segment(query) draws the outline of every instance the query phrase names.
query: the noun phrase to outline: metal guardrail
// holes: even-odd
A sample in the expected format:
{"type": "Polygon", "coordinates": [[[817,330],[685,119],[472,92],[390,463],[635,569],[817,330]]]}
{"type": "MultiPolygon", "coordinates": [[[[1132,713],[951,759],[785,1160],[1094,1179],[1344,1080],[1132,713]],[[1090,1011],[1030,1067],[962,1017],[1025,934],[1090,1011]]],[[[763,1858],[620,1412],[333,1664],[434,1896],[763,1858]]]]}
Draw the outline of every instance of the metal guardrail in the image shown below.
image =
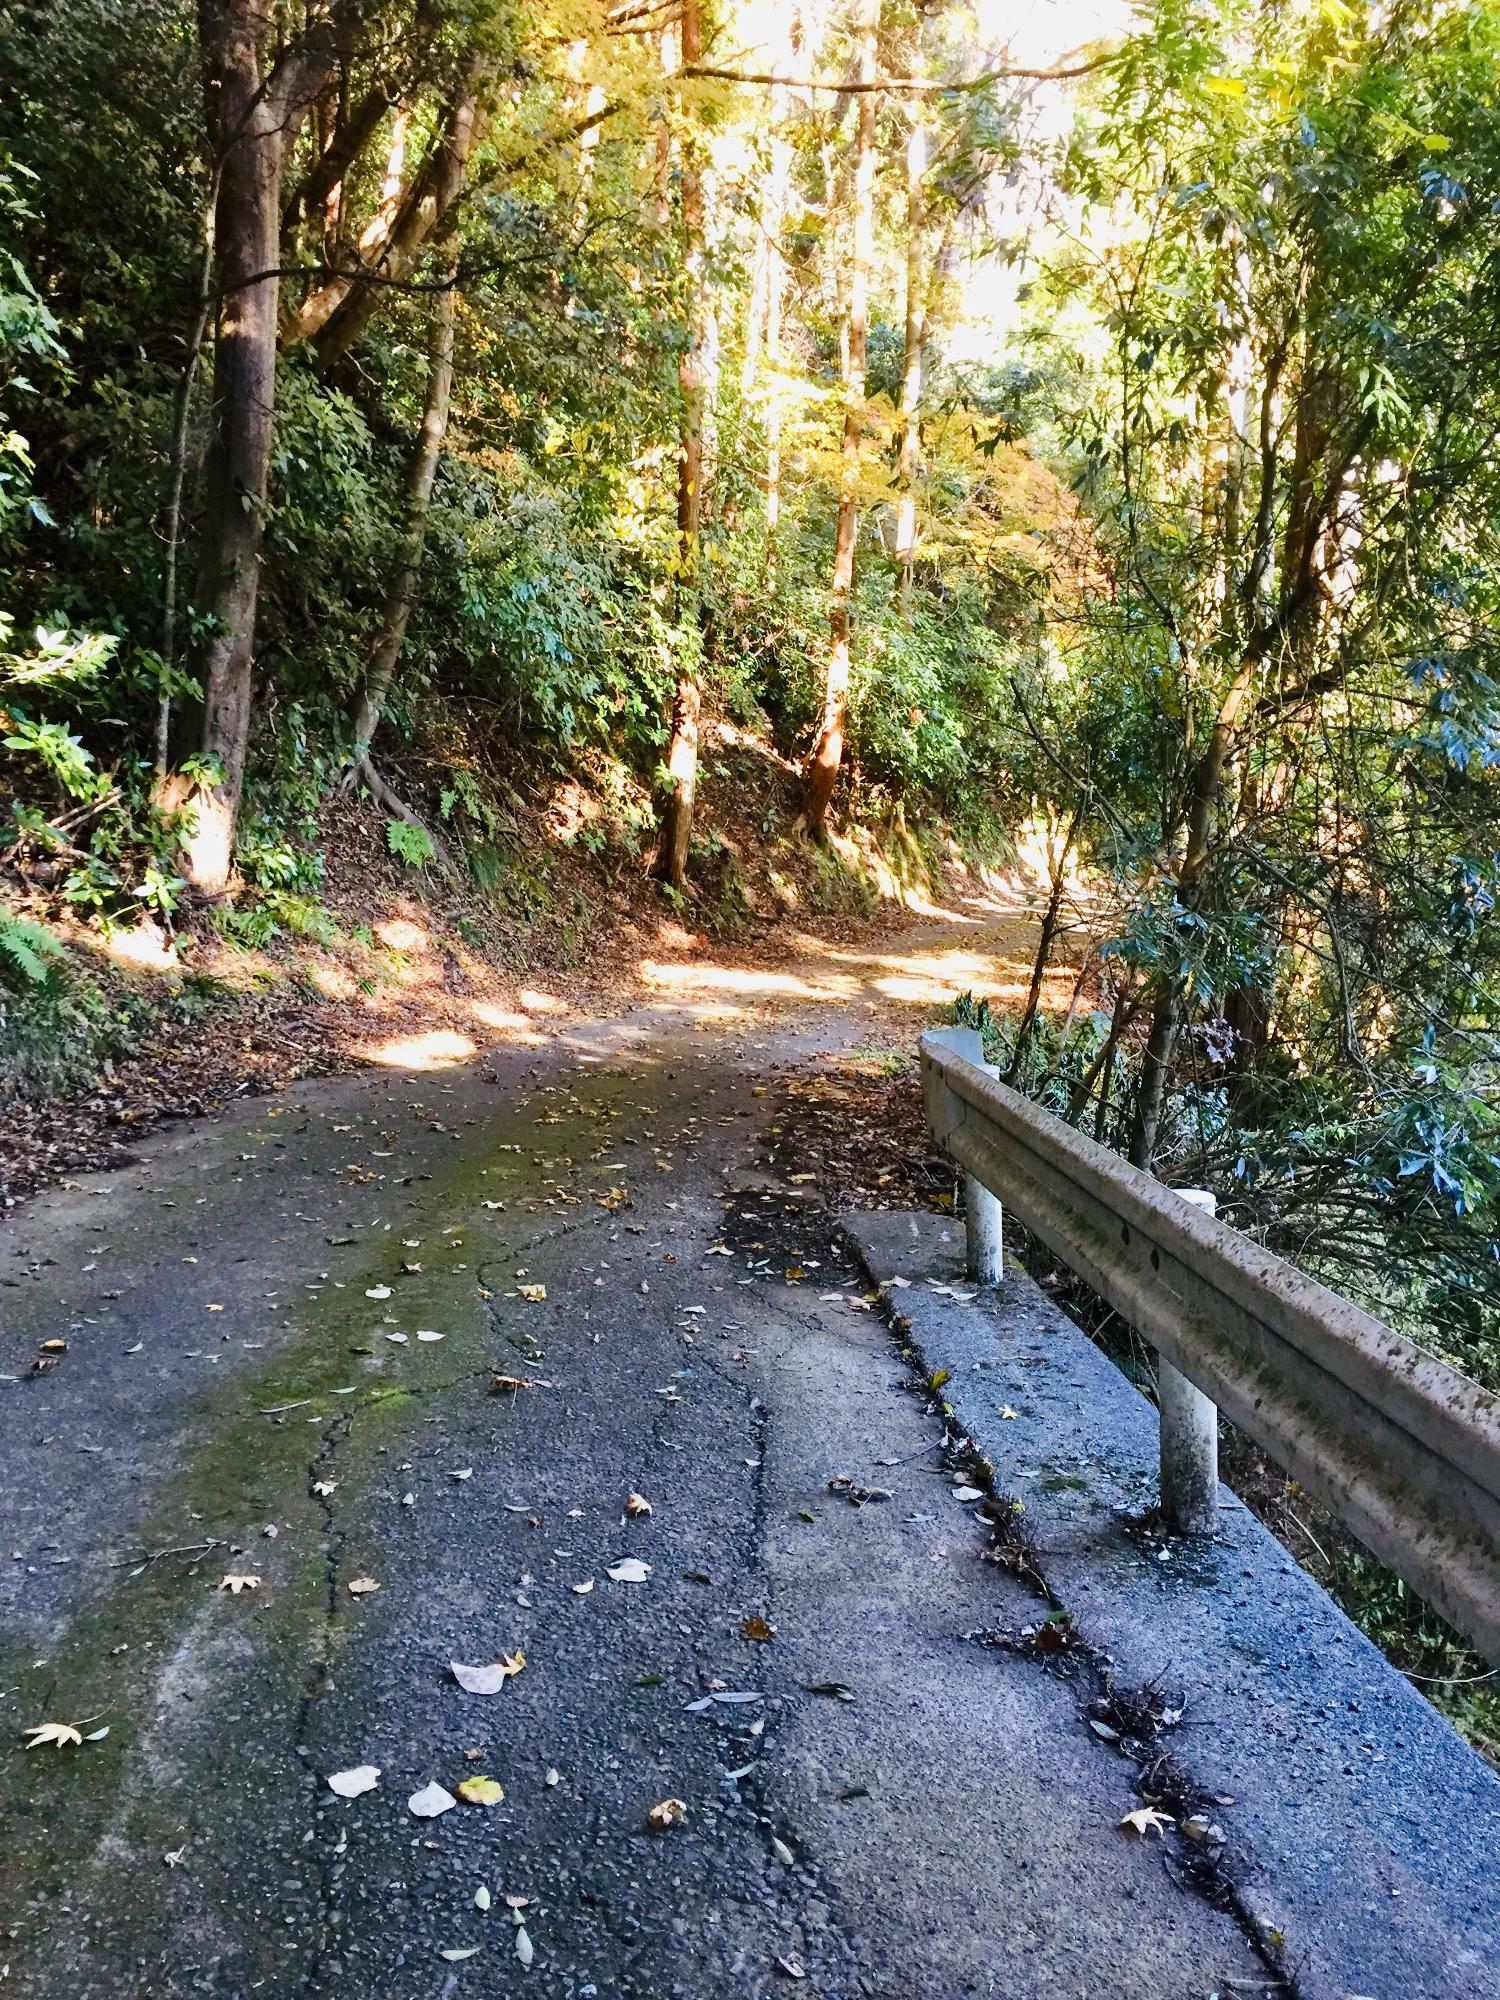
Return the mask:
{"type": "Polygon", "coordinates": [[[1217,1405],[1493,1663],[1500,1664],[1500,1398],[1428,1355],[1378,1320],[997,1081],[973,1030],[938,1029],[922,1036],[923,1097],[934,1136],[967,1175],[970,1275],[990,1284],[999,1279],[999,1206],[1003,1204],[1152,1345],[1162,1359],[1162,1497],[1168,1523],[1183,1532],[1211,1528],[1216,1498],[1217,1405]]]}

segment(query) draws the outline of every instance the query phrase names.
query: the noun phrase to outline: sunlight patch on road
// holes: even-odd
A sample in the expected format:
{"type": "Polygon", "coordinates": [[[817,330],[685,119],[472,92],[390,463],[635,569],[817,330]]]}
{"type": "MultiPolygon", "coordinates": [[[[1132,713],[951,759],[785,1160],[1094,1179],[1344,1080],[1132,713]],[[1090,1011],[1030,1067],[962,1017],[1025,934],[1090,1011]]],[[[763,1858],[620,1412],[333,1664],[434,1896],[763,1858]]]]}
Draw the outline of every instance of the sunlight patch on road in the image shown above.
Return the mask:
{"type": "Polygon", "coordinates": [[[404,1037],[395,1037],[366,1049],[367,1060],[389,1067],[425,1071],[444,1069],[469,1060],[477,1054],[477,1046],[470,1037],[453,1031],[435,1030],[404,1037]]]}

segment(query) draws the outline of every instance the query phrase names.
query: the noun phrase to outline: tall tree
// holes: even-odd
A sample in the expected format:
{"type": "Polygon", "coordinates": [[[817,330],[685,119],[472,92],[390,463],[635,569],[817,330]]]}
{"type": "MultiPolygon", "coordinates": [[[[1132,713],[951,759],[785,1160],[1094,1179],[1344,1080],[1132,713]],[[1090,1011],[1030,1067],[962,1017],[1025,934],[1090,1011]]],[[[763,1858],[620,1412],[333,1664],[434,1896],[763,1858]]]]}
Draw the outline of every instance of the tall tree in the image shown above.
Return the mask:
{"type": "Polygon", "coordinates": [[[333,0],[277,55],[274,18],[258,0],[199,0],[199,22],[212,159],[216,174],[214,241],[219,314],[214,350],[212,425],[207,464],[207,498],[200,535],[200,581],[196,608],[205,630],[193,663],[204,693],[202,752],[215,768],[196,794],[194,824],[184,846],[189,876],[198,887],[216,893],[228,886],[249,734],[257,604],[275,409],[283,172],[299,130],[330,75],[361,11],[356,0],[333,0]]]}
{"type": "Polygon", "coordinates": [[[850,272],[844,340],[844,414],[822,715],[818,736],[806,766],[801,820],[815,839],[823,835],[842,764],[851,663],[851,603],[854,584],[860,484],[865,426],[867,344],[874,241],[879,0],[861,0],[856,27],[857,68],[856,127],[853,168],[850,272]]]}
{"type": "Polygon", "coordinates": [[[921,100],[913,104],[906,151],[906,231],[904,349],[898,425],[898,492],[895,548],[903,606],[909,609],[913,586],[917,540],[917,492],[921,459],[921,409],[926,356],[930,282],[927,255],[927,172],[930,140],[921,100]]]}
{"type": "MultiPolygon", "coordinates": [[[[681,247],[686,297],[687,326],[679,363],[679,428],[675,597],[679,652],[667,762],[669,789],[663,803],[654,874],[679,890],[685,881],[696,799],[702,693],[700,676],[702,592],[700,575],[705,463],[704,451],[711,308],[706,252],[705,167],[702,137],[693,121],[685,121],[680,141],[679,188],[681,247]],[[688,637],[685,630],[691,620],[700,629],[688,637]]],[[[699,0],[683,0],[680,28],[681,65],[686,70],[702,59],[702,24],[699,0]]]]}
{"type": "Polygon", "coordinates": [[[417,593],[426,534],[429,507],[448,422],[453,377],[456,306],[456,272],[450,267],[444,274],[434,304],[429,368],[420,427],[407,474],[402,542],[385,591],[377,633],[355,715],[350,770],[363,772],[389,692],[417,593]]]}

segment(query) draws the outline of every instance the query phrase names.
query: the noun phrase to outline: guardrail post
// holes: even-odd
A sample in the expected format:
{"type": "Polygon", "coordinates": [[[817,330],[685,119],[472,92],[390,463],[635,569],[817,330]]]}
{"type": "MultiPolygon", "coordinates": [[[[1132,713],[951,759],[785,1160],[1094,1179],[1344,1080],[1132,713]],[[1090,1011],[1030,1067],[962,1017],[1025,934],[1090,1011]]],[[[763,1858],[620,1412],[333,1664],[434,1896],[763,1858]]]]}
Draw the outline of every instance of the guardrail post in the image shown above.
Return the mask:
{"type": "MultiPolygon", "coordinates": [[[[1175,1367],[1158,1356],[1158,1395],[1160,1430],[1159,1498],[1163,1520],[1170,1531],[1180,1535],[1208,1535],[1216,1529],[1218,1510],[1218,1407],[1175,1367]]],[[[1179,1197],[1210,1213],[1216,1212],[1216,1198],[1210,1190],[1178,1189],[1179,1197]]]]}
{"type": "MultiPolygon", "coordinates": [[[[999,1284],[1003,1276],[1002,1206],[998,1198],[974,1176],[964,1174],[967,1274],[972,1281],[987,1287],[999,1284]]],[[[929,1030],[923,1040],[940,1045],[984,1070],[989,1076],[998,1076],[998,1069],[985,1061],[983,1038],[979,1031],[955,1026],[929,1030]]],[[[926,1095],[928,1115],[936,1138],[941,1142],[965,1116],[964,1109],[944,1086],[935,1072],[928,1071],[926,1095]]]]}

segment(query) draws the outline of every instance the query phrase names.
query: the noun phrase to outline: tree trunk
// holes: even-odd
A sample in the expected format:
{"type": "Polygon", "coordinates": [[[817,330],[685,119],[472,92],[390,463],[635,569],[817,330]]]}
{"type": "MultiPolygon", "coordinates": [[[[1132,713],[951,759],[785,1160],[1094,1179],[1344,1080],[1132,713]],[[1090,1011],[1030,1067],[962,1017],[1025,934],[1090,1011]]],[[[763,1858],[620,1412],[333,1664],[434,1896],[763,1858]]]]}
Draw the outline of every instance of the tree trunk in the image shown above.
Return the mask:
{"type": "Polygon", "coordinates": [[[827,817],[841,769],[850,671],[851,601],[854,581],[864,417],[869,296],[873,250],[874,145],[878,96],[876,89],[879,0],[865,0],[860,14],[858,80],[866,87],[859,93],[853,181],[853,251],[846,334],[845,413],[831,594],[829,647],[825,675],[823,713],[818,736],[806,768],[802,823],[814,839],[825,836],[827,817]]]}
{"type": "Polygon", "coordinates": [[[907,187],[906,297],[905,304],[904,359],[899,417],[898,500],[896,534],[896,557],[900,574],[900,600],[904,612],[910,612],[917,540],[917,492],[921,455],[921,402],[923,389],[928,313],[928,285],[925,232],[925,182],[929,149],[928,134],[920,105],[913,109],[906,159],[907,187]]]}
{"type": "Polygon", "coordinates": [[[1039,1011],[1041,995],[1051,951],[1060,924],[1061,908],[1067,881],[1067,864],[1080,828],[1083,810],[1081,806],[1075,810],[1064,833],[1061,846],[1051,857],[1051,881],[1049,897],[1039,934],[1027,999],[1017,1030],[1012,1057],[1001,1080],[1012,1085],[1021,1072],[1027,1042],[1039,1011]]]}
{"type": "MultiPolygon", "coordinates": [[[[696,132],[687,130],[682,141],[680,177],[681,239],[688,298],[688,336],[679,363],[680,397],[675,597],[679,633],[697,612],[704,475],[704,439],[709,332],[702,145],[696,132]]],[[[681,654],[673,701],[667,765],[670,789],[663,803],[654,874],[678,890],[684,883],[691,840],[696,791],[701,694],[697,648],[681,654]]],[[[698,0],[684,0],[680,25],[682,66],[702,61],[701,16],[698,0]]]]}
{"type": "Polygon", "coordinates": [[[249,733],[253,650],[275,399],[282,162],[288,142],[263,70],[269,20],[257,0],[201,0],[200,17],[210,114],[218,163],[215,229],[220,312],[214,359],[212,427],[207,466],[207,504],[200,545],[200,579],[196,609],[209,628],[193,662],[204,692],[202,752],[218,764],[219,776],[196,793],[194,825],[184,848],[187,876],[196,886],[216,894],[228,886],[249,733]]]}
{"type": "Polygon", "coordinates": [[[161,656],[168,675],[158,703],[155,766],[158,782],[167,775],[172,721],[172,672],[177,658],[177,610],[182,504],[186,480],[189,427],[194,386],[213,311],[213,285],[217,176],[210,179],[203,215],[199,302],[175,399],[167,498],[163,525],[164,553],[161,656]]]}
{"type": "Polygon", "coordinates": [[[404,157],[389,168],[380,206],[361,236],[356,267],[333,278],[310,293],[288,333],[289,342],[311,340],[321,369],[333,367],[353,349],[378,311],[389,286],[409,281],[427,251],[450,232],[470,157],[484,130],[478,91],[486,71],[480,55],[469,60],[449,102],[440,140],[408,183],[402,177],[404,157]]]}
{"type": "Polygon", "coordinates": [[[351,764],[356,769],[365,762],[383,711],[417,593],[430,501],[447,427],[453,374],[456,287],[451,266],[434,307],[430,368],[419,435],[406,482],[404,536],[399,556],[390,578],[366,678],[356,712],[351,764]]]}

